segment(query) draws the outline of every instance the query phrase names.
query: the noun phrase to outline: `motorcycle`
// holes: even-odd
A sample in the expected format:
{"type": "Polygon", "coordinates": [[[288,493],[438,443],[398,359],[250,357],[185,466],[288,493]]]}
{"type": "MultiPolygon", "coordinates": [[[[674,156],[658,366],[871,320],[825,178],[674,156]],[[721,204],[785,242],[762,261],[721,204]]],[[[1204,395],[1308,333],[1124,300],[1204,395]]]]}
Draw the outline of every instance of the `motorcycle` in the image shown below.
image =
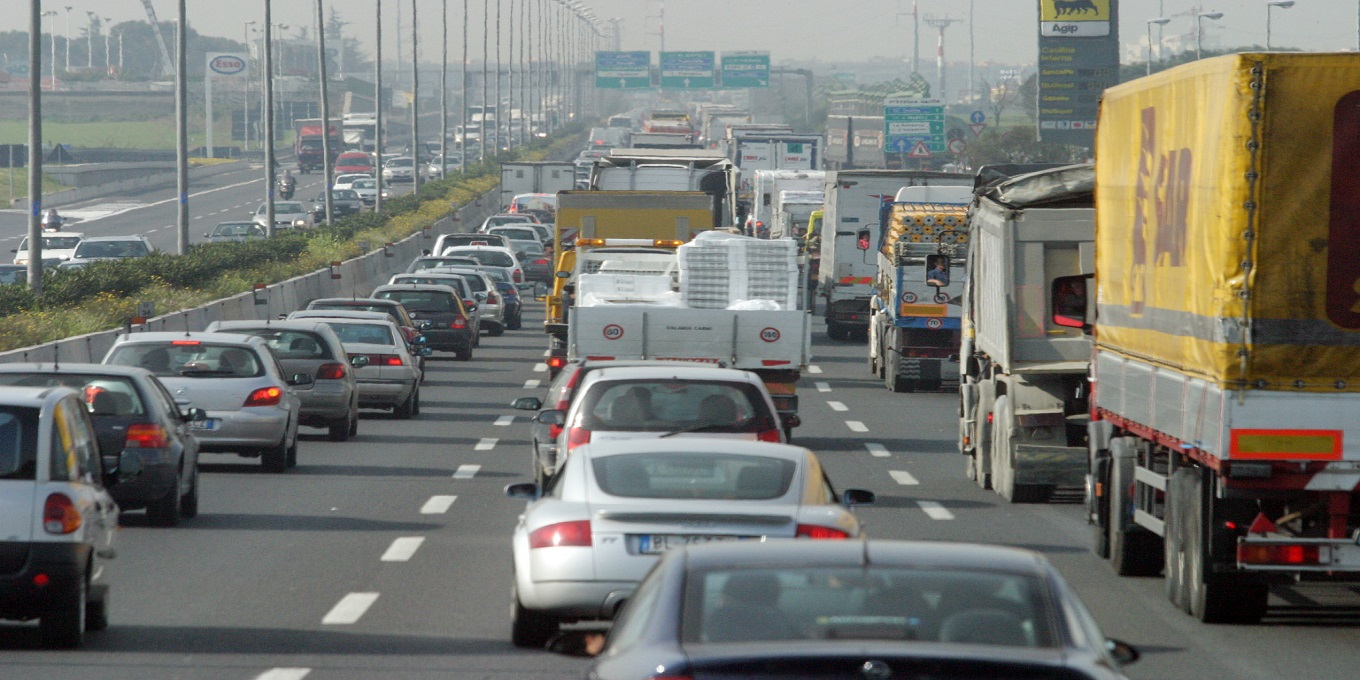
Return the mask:
{"type": "Polygon", "coordinates": [[[280,197],[286,200],[292,199],[295,191],[295,183],[280,179],[277,184],[277,187],[280,197]]]}
{"type": "Polygon", "coordinates": [[[58,214],[56,210],[47,210],[44,214],[40,221],[41,226],[44,231],[56,232],[62,230],[64,223],[64,218],[58,214]]]}

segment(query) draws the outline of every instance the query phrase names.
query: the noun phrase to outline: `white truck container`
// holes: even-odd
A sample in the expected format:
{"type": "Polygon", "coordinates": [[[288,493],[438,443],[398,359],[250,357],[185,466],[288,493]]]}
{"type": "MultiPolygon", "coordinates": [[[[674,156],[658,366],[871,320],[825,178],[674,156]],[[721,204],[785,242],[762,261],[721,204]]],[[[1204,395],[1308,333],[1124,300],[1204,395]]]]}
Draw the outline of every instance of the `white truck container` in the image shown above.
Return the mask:
{"type": "Polygon", "coordinates": [[[515,162],[502,164],[502,176],[500,186],[500,203],[502,207],[509,206],[513,197],[520,194],[539,193],[555,194],[559,191],[571,190],[575,188],[575,166],[571,161],[561,162],[543,161],[545,162],[515,162]]]}
{"type": "Polygon", "coordinates": [[[803,190],[780,190],[777,195],[771,213],[770,238],[792,238],[801,243],[805,237],[812,212],[821,209],[824,202],[824,192],[820,190],[811,191],[803,190]]]}
{"type": "Polygon", "coordinates": [[[772,235],[771,227],[774,220],[774,210],[779,192],[786,190],[823,191],[826,172],[802,170],[762,170],[752,172],[750,200],[751,207],[743,225],[744,231],[750,235],[765,237],[772,235]]]}
{"type": "Polygon", "coordinates": [[[1024,174],[998,184],[979,194],[968,219],[970,273],[964,286],[961,354],[959,450],[967,457],[967,474],[983,488],[993,488],[1010,502],[1044,502],[1058,486],[1082,486],[1087,470],[1088,374],[1092,352],[1092,341],[1079,330],[1057,327],[1046,312],[1048,291],[1055,278],[1091,273],[1094,263],[1094,167],[1086,164],[1024,174]]]}
{"type": "Polygon", "coordinates": [[[716,152],[694,149],[613,149],[609,154],[596,160],[591,172],[589,188],[593,190],[612,191],[702,191],[715,197],[718,210],[713,229],[733,226],[735,219],[729,194],[734,181],[735,169],[729,160],[716,152]]]}
{"type": "Polygon", "coordinates": [[[855,170],[827,172],[825,182],[825,202],[816,296],[824,300],[828,338],[847,341],[856,335],[866,337],[870,319],[869,303],[878,263],[857,246],[858,232],[868,228],[867,250],[879,242],[881,213],[885,204],[891,203],[900,189],[909,186],[973,186],[973,177],[965,174],[899,170],[855,170]]]}

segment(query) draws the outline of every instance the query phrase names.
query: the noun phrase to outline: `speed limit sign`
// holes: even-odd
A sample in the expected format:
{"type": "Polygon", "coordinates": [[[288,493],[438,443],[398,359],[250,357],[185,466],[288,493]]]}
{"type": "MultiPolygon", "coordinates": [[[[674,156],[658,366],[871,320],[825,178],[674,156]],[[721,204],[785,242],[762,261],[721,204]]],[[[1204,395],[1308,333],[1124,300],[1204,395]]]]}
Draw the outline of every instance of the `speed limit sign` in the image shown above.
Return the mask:
{"type": "Polygon", "coordinates": [[[933,330],[940,329],[943,325],[941,320],[937,318],[931,318],[926,321],[926,327],[933,330]]]}
{"type": "Polygon", "coordinates": [[[950,152],[956,155],[962,154],[966,149],[967,145],[965,140],[961,139],[951,139],[948,143],[947,147],[950,152]]]}
{"type": "Polygon", "coordinates": [[[603,336],[609,340],[616,340],[622,338],[624,334],[624,330],[619,324],[608,324],[602,330],[603,336]]]}
{"type": "Polygon", "coordinates": [[[767,343],[772,343],[778,341],[782,335],[778,329],[771,327],[766,327],[760,331],[760,338],[767,343]]]}

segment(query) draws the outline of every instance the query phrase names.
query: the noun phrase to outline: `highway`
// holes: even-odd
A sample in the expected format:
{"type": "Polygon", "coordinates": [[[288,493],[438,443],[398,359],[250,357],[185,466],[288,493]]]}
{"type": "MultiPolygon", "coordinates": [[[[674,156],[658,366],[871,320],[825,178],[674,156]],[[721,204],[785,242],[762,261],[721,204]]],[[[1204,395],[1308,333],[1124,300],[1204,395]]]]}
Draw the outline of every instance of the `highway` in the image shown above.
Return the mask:
{"type": "MultiPolygon", "coordinates": [[[[256,461],[228,455],[204,456],[201,516],[172,529],[149,528],[140,511],[126,515],[108,580],[112,584],[111,629],[90,635],[79,651],[41,651],[33,624],[0,623],[0,676],[40,680],[96,677],[159,680],[353,680],[376,678],[578,678],[586,662],[509,645],[509,536],[522,503],[503,497],[505,484],[530,479],[527,414],[507,407],[515,396],[542,395],[546,384],[539,307],[527,311],[524,330],[485,340],[471,364],[435,357],[422,390],[422,412],[414,421],[396,421],[383,412],[365,412],[356,440],[328,443],[319,430],[306,430],[297,468],[285,474],[264,474],[256,461]]],[[[1275,609],[1259,627],[1205,626],[1173,608],[1162,594],[1162,579],[1120,579],[1088,550],[1088,529],[1075,491],[1051,505],[1010,506],[966,480],[956,446],[955,398],[948,394],[891,394],[868,375],[862,344],[830,342],[817,330],[814,363],[800,385],[802,422],[794,441],[818,451],[837,487],[866,487],[878,493],[878,505],[860,510],[873,537],[982,541],[1022,546],[1045,553],[1089,604],[1107,633],[1138,645],[1145,657],[1126,672],[1142,679],[1256,678],[1350,678],[1360,661],[1360,616],[1318,605],[1355,601],[1355,595],[1337,587],[1313,586],[1277,592],[1293,605],[1275,609]]]]}

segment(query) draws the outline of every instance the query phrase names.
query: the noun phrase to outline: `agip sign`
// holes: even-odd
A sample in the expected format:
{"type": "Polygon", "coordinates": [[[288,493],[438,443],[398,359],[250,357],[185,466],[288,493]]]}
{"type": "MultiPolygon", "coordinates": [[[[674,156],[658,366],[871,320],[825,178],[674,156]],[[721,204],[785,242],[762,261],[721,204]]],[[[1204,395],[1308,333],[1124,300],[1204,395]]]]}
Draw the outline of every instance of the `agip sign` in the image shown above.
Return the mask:
{"type": "Polygon", "coordinates": [[[1113,0],[1040,0],[1041,37],[1103,37],[1111,34],[1113,0]]]}
{"type": "Polygon", "coordinates": [[[1038,88],[1038,135],[1042,141],[1091,147],[1094,143],[1094,133],[1101,94],[1105,89],[1118,83],[1119,58],[1117,16],[1118,0],[1039,0],[1040,16],[1037,84],[1038,88]]]}

